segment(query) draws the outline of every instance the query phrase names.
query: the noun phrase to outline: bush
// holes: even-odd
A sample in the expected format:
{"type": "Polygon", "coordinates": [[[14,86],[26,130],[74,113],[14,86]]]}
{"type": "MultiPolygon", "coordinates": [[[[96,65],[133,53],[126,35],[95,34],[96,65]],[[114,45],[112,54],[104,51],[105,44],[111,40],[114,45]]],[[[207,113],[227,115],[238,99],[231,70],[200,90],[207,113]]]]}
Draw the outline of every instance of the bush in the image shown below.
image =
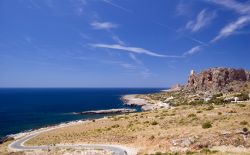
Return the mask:
{"type": "Polygon", "coordinates": [[[150,124],[153,125],[157,125],[159,123],[156,121],[154,121],[150,124]]]}
{"type": "Polygon", "coordinates": [[[218,115],[222,115],[222,112],[218,112],[218,115]]]}
{"type": "Polygon", "coordinates": [[[111,127],[113,128],[118,128],[119,126],[120,125],[116,124],[111,127]]]}
{"type": "Polygon", "coordinates": [[[224,99],[220,98],[212,98],[209,102],[209,103],[213,103],[217,105],[220,105],[225,103],[224,99]]]}
{"type": "Polygon", "coordinates": [[[202,124],[202,128],[205,129],[213,127],[211,126],[213,125],[209,122],[206,122],[202,124]]]}
{"type": "Polygon", "coordinates": [[[243,130],[242,128],[243,132],[248,132],[248,128],[243,128],[243,130]]]}
{"type": "Polygon", "coordinates": [[[217,153],[219,151],[213,150],[208,149],[210,148],[203,148],[200,152],[200,153],[211,154],[217,153]]]}
{"type": "Polygon", "coordinates": [[[207,110],[213,110],[214,108],[211,104],[210,106],[205,109],[207,110]]]}
{"type": "Polygon", "coordinates": [[[244,121],[240,122],[240,125],[247,125],[249,123],[247,121],[244,121]]]}
{"type": "Polygon", "coordinates": [[[153,140],[155,138],[154,135],[152,135],[148,138],[151,140],[153,140]]]}
{"type": "Polygon", "coordinates": [[[196,117],[196,115],[194,114],[189,114],[188,117],[196,117]]]}
{"type": "Polygon", "coordinates": [[[217,98],[223,96],[223,93],[220,93],[213,95],[212,98],[217,98]]]}
{"type": "Polygon", "coordinates": [[[242,93],[238,95],[235,96],[238,97],[240,101],[244,101],[249,100],[249,96],[248,93],[242,93]]]}
{"type": "Polygon", "coordinates": [[[230,110],[229,113],[238,113],[234,110],[230,110]]]}
{"type": "Polygon", "coordinates": [[[193,106],[200,105],[204,104],[204,101],[200,100],[196,100],[198,101],[192,101],[188,104],[191,105],[195,105],[193,106]]]}
{"type": "Polygon", "coordinates": [[[197,112],[197,113],[201,113],[204,112],[200,110],[198,111],[197,112]]]}
{"type": "Polygon", "coordinates": [[[242,107],[246,107],[246,105],[244,104],[236,104],[237,106],[242,107]]]}

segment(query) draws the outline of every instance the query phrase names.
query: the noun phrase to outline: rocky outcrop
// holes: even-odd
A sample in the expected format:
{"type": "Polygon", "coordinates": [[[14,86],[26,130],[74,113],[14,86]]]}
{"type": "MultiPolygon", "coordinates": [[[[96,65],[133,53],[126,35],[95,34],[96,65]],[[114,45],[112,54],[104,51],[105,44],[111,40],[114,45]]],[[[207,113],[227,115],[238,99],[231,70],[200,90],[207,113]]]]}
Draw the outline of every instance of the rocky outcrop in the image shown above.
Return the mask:
{"type": "Polygon", "coordinates": [[[210,69],[202,71],[201,73],[196,73],[193,69],[191,72],[189,76],[187,85],[185,87],[186,90],[196,91],[207,92],[207,91],[216,93],[217,92],[227,92],[238,91],[242,91],[243,88],[248,88],[250,83],[250,72],[243,69],[225,68],[210,68],[210,69]]]}

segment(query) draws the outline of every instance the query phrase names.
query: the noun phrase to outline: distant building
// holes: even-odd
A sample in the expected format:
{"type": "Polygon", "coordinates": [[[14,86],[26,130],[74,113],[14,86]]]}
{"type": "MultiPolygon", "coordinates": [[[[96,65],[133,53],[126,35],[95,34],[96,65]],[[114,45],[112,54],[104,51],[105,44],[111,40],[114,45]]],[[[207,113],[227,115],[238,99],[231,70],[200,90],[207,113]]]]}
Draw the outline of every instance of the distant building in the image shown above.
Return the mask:
{"type": "Polygon", "coordinates": [[[205,100],[203,101],[207,102],[211,100],[211,98],[209,97],[203,99],[205,100]]]}
{"type": "Polygon", "coordinates": [[[235,97],[234,100],[234,102],[238,102],[239,101],[239,97],[235,97]]]}
{"type": "Polygon", "coordinates": [[[195,73],[194,69],[193,71],[192,69],[190,72],[190,75],[194,75],[195,73]]]}

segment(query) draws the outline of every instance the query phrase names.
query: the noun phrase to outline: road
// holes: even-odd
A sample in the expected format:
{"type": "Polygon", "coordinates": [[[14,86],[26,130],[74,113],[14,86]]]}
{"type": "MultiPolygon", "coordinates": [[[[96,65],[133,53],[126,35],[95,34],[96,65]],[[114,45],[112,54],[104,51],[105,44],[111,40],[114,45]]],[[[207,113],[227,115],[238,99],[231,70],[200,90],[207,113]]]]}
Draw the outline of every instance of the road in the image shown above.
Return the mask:
{"type": "Polygon", "coordinates": [[[126,148],[120,146],[114,145],[96,144],[78,144],[64,145],[46,146],[24,146],[24,143],[32,138],[33,138],[43,132],[49,131],[47,130],[43,130],[45,131],[34,132],[27,135],[21,138],[16,140],[9,145],[9,149],[15,151],[19,151],[36,150],[48,150],[52,148],[77,148],[82,147],[80,148],[97,149],[102,149],[112,151],[114,155],[128,155],[133,154],[130,149],[126,150],[126,148]]]}

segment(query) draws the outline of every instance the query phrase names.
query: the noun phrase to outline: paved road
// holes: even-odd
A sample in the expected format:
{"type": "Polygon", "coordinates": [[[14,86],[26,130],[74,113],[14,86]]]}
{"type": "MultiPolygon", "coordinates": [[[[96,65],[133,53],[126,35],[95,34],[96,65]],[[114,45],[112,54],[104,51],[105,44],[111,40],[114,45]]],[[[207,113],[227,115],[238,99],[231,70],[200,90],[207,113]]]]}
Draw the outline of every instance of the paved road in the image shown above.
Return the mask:
{"type": "Polygon", "coordinates": [[[112,145],[94,144],[89,144],[69,145],[65,145],[47,146],[24,146],[23,144],[27,141],[43,132],[49,131],[47,130],[43,130],[45,131],[36,132],[32,133],[17,140],[16,140],[9,145],[9,149],[16,151],[20,151],[35,150],[47,150],[53,147],[67,148],[77,148],[81,147],[82,148],[99,149],[109,150],[113,152],[114,155],[125,155],[129,154],[127,153],[128,151],[118,146],[112,145]]]}

